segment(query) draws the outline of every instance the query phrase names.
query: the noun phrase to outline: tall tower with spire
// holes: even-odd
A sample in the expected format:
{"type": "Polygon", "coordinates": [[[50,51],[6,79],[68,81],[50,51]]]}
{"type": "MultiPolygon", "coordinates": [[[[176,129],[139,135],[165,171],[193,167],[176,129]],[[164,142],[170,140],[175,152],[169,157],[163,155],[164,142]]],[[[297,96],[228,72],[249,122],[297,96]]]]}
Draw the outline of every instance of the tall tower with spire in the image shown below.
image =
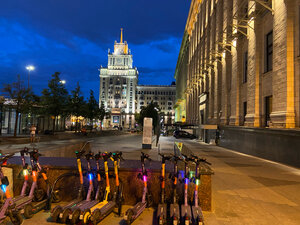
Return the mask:
{"type": "Polygon", "coordinates": [[[138,72],[137,68],[133,68],[133,61],[132,57],[131,52],[126,41],[123,41],[123,28],[121,28],[120,38],[120,42],[114,41],[114,50],[111,54],[110,50],[108,53],[108,62],[107,67],[102,67],[99,69],[100,73],[100,80],[99,103],[104,105],[107,111],[111,112],[111,118],[104,121],[107,123],[103,125],[108,126],[121,126],[125,128],[129,128],[134,127],[134,113],[136,112],[135,103],[135,96],[136,88],[138,81],[138,72]]]}

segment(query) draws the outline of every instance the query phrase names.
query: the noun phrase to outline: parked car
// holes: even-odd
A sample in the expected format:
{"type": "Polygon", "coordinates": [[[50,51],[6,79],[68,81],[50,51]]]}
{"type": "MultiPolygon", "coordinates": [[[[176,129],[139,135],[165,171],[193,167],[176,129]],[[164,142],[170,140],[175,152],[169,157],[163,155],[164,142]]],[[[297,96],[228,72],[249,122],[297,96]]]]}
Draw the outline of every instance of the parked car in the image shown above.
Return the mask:
{"type": "Polygon", "coordinates": [[[196,137],[196,136],[185,131],[179,130],[177,130],[173,132],[173,136],[177,139],[178,138],[186,138],[195,139],[196,137]]]}

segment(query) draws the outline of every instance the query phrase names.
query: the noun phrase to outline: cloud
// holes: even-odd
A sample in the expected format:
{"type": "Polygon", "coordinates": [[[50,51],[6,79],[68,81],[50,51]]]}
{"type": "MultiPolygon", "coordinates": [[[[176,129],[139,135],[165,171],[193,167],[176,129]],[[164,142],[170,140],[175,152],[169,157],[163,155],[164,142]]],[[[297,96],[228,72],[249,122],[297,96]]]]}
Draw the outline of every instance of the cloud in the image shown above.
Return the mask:
{"type": "Polygon", "coordinates": [[[180,47],[182,35],[188,11],[189,3],[181,0],[168,1],[114,0],[109,1],[103,0],[91,0],[87,1],[73,0],[58,1],[20,0],[2,1],[0,9],[0,84],[11,82],[19,73],[24,81],[28,81],[28,73],[25,69],[25,65],[32,64],[37,68],[30,75],[30,82],[34,87],[35,92],[39,94],[43,88],[47,88],[47,84],[53,73],[57,71],[61,72],[61,77],[67,81],[66,85],[69,90],[73,89],[78,80],[85,95],[89,94],[89,89],[93,89],[96,96],[99,88],[99,66],[107,66],[107,48],[113,49],[114,40],[119,40],[119,28],[124,26],[124,39],[128,41],[133,56],[134,64],[140,72],[139,79],[140,84],[170,84],[172,80],[180,47]]]}

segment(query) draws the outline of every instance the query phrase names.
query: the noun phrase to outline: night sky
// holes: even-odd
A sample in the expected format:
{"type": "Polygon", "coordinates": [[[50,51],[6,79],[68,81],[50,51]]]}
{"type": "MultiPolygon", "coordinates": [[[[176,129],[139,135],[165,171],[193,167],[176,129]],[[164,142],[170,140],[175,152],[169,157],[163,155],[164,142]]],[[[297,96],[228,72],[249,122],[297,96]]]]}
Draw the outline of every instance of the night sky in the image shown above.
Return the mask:
{"type": "Polygon", "coordinates": [[[185,0],[85,0],[0,0],[1,4],[0,9],[0,84],[12,82],[19,73],[27,85],[28,73],[25,68],[29,63],[36,67],[35,71],[31,72],[30,81],[35,93],[39,94],[43,88],[47,87],[47,82],[55,71],[61,72],[61,78],[66,80],[68,90],[74,89],[76,82],[80,82],[83,94],[87,97],[91,88],[98,96],[99,88],[99,71],[100,65],[107,66],[107,51],[109,47],[112,51],[115,40],[119,41],[121,26],[124,30],[124,38],[128,43],[133,55],[134,65],[139,69],[139,84],[158,84],[167,85],[174,81],[174,73],[189,8],[190,1],[185,0]]]}

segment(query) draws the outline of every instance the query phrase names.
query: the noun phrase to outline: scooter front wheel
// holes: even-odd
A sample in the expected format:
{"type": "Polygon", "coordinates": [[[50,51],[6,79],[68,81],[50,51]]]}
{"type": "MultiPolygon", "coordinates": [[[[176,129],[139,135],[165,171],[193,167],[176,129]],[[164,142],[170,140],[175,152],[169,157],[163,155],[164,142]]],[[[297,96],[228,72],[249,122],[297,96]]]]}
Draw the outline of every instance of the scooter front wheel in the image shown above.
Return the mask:
{"type": "Polygon", "coordinates": [[[15,225],[20,225],[22,224],[24,220],[23,221],[23,217],[19,212],[16,212],[12,213],[12,217],[11,215],[10,218],[11,222],[15,225]]]}
{"type": "Polygon", "coordinates": [[[186,218],[184,222],[185,225],[190,225],[190,219],[188,218],[186,218]]]}
{"type": "Polygon", "coordinates": [[[167,223],[166,222],[164,218],[163,217],[159,217],[158,219],[158,223],[159,225],[163,225],[167,223]]]}
{"type": "Polygon", "coordinates": [[[179,223],[178,218],[174,217],[173,216],[173,219],[172,222],[173,220],[172,224],[174,225],[178,225],[179,223]]]}
{"type": "Polygon", "coordinates": [[[65,223],[66,224],[69,218],[69,215],[73,212],[68,208],[64,210],[63,209],[62,216],[60,219],[61,223],[65,223]]]}
{"type": "Polygon", "coordinates": [[[82,214],[82,218],[78,218],[83,221],[81,222],[84,224],[88,224],[90,219],[91,213],[92,212],[88,209],[85,209],[83,213],[82,214]]]}
{"type": "Polygon", "coordinates": [[[98,221],[99,221],[101,216],[101,212],[100,209],[96,209],[92,214],[90,218],[90,222],[94,225],[97,225],[98,221]]]}
{"type": "Polygon", "coordinates": [[[33,213],[33,207],[31,203],[24,206],[24,214],[23,214],[26,219],[28,219],[32,218],[34,214],[33,213]]]}
{"type": "Polygon", "coordinates": [[[133,222],[132,220],[134,219],[132,219],[133,215],[134,214],[132,210],[128,210],[127,213],[126,218],[127,216],[126,223],[129,225],[133,222]]]}
{"type": "Polygon", "coordinates": [[[72,213],[72,219],[70,221],[71,224],[76,224],[78,222],[81,212],[81,210],[77,209],[72,213]]]}
{"type": "Polygon", "coordinates": [[[51,213],[51,214],[50,216],[53,222],[57,222],[59,218],[60,212],[61,214],[63,210],[61,206],[56,206],[51,213]]]}

